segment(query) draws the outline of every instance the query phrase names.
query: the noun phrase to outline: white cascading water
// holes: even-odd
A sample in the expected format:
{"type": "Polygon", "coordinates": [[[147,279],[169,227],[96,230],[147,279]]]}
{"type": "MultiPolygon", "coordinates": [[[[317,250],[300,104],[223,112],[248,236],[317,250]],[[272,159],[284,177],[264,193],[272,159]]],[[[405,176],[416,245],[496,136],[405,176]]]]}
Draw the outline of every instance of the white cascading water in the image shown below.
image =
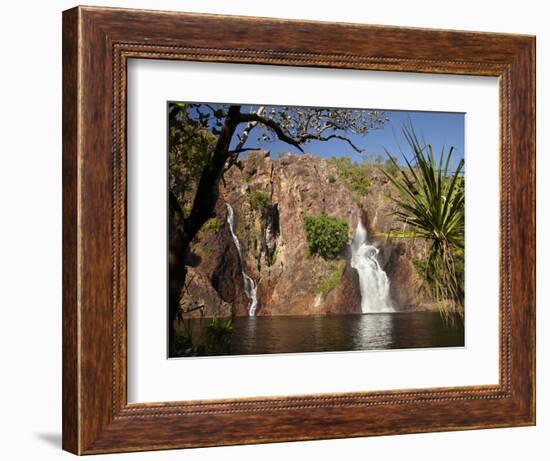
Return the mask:
{"type": "Polygon", "coordinates": [[[363,313],[394,312],[394,308],[390,298],[390,283],[387,275],[382,269],[377,259],[379,250],[375,247],[369,244],[367,240],[367,233],[360,219],[359,221],[351,242],[351,266],[356,269],[359,275],[359,279],[361,296],[361,309],[363,313]]]}
{"type": "Polygon", "coordinates": [[[248,308],[249,316],[255,316],[257,305],[257,287],[256,283],[244,270],[244,264],[240,242],[234,231],[234,211],[230,204],[226,204],[228,213],[227,216],[227,222],[236,248],[238,253],[244,285],[245,292],[248,298],[249,302],[248,308]]]}

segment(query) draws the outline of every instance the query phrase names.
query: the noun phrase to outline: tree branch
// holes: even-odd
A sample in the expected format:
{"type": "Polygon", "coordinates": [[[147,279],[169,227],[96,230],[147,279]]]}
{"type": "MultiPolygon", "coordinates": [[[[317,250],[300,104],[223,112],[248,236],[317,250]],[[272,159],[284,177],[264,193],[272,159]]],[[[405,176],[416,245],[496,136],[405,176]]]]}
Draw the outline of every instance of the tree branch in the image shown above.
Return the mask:
{"type": "MultiPolygon", "coordinates": [[[[239,139],[239,141],[235,148],[232,152],[240,152],[246,143],[249,137],[251,132],[259,122],[255,121],[250,121],[246,127],[243,131],[239,139]]],[[[262,116],[265,108],[264,106],[260,106],[256,112],[256,115],[262,116]]]]}
{"type": "Polygon", "coordinates": [[[364,151],[364,150],[355,145],[350,139],[344,136],[336,134],[332,134],[327,136],[320,136],[330,125],[322,128],[318,134],[307,133],[297,138],[294,138],[285,133],[277,122],[254,113],[248,114],[241,114],[241,122],[255,122],[260,123],[272,129],[280,140],[292,145],[298,149],[303,153],[304,151],[301,145],[305,142],[313,140],[323,141],[327,141],[331,139],[338,139],[347,142],[356,152],[360,153],[364,151]]]}
{"type": "Polygon", "coordinates": [[[302,136],[296,140],[300,144],[310,140],[327,141],[331,139],[338,139],[347,142],[356,152],[360,153],[365,150],[358,147],[347,137],[335,134],[332,134],[328,136],[321,136],[320,133],[315,135],[309,133],[302,136]]]}
{"type": "Polygon", "coordinates": [[[326,137],[319,137],[318,140],[322,141],[326,141],[332,139],[339,139],[348,143],[356,152],[360,153],[364,151],[365,150],[358,147],[348,138],[344,136],[333,134],[326,137]]]}
{"type": "Polygon", "coordinates": [[[205,104],[207,103],[203,104],[210,109],[214,115],[216,114],[216,110],[209,104],[205,104]]]}
{"type": "Polygon", "coordinates": [[[232,155],[237,154],[244,152],[251,151],[256,151],[261,150],[257,147],[253,147],[255,148],[244,148],[236,149],[228,151],[228,153],[232,155]]]}
{"type": "Polygon", "coordinates": [[[304,151],[299,142],[285,133],[282,129],[279,124],[270,119],[264,117],[255,113],[251,113],[247,114],[240,114],[240,122],[257,122],[262,124],[272,129],[280,140],[288,144],[292,145],[298,149],[303,153],[304,151]]]}

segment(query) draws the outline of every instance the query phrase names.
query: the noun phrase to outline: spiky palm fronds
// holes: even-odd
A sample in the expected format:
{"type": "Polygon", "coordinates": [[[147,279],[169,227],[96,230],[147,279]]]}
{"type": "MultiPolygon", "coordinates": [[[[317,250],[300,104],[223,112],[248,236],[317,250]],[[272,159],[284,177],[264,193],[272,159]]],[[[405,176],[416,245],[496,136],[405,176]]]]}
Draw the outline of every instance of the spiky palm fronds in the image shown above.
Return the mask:
{"type": "Polygon", "coordinates": [[[462,315],[464,311],[464,297],[463,282],[457,271],[458,258],[462,258],[464,247],[464,207],[465,199],[463,169],[465,160],[460,160],[454,172],[449,170],[454,150],[450,148],[446,153],[443,148],[437,161],[430,144],[423,145],[416,135],[412,126],[403,128],[404,135],[413,153],[413,157],[410,161],[403,155],[406,167],[399,166],[393,156],[388,156],[397,168],[393,173],[383,172],[395,187],[399,196],[392,198],[399,208],[393,214],[411,230],[393,230],[389,235],[402,238],[422,238],[431,242],[426,267],[426,277],[443,313],[447,314],[455,312],[462,315]]]}

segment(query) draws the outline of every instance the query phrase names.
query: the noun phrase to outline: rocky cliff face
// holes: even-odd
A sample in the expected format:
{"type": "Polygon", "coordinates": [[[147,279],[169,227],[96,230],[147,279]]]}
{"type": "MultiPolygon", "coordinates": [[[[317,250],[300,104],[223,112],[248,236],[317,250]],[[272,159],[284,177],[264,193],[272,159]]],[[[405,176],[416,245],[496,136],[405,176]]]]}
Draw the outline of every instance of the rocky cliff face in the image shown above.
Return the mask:
{"type": "Polygon", "coordinates": [[[368,232],[369,242],[380,248],[378,259],[391,281],[391,299],[398,310],[418,309],[425,301],[420,293],[421,279],[412,261],[416,257],[422,257],[425,247],[423,242],[404,241],[394,242],[381,234],[399,225],[391,215],[393,204],[389,196],[392,188],[383,174],[373,167],[369,173],[369,186],[367,194],[357,197],[347,181],[341,177],[335,164],[311,155],[286,155],[273,161],[266,152],[254,152],[242,160],[242,169],[234,167],[227,172],[216,209],[216,217],[206,224],[193,244],[186,292],[182,298],[182,309],[187,312],[203,305],[203,315],[247,315],[249,301],[245,292],[238,253],[232,240],[227,220],[226,202],[234,208],[234,228],[242,247],[243,264],[245,272],[256,281],[258,304],[256,315],[295,315],[359,313],[361,301],[357,271],[350,266],[350,249],[346,246],[339,258],[329,261],[310,255],[304,228],[304,216],[325,214],[345,220],[348,224],[349,242],[360,219],[368,232]]]}

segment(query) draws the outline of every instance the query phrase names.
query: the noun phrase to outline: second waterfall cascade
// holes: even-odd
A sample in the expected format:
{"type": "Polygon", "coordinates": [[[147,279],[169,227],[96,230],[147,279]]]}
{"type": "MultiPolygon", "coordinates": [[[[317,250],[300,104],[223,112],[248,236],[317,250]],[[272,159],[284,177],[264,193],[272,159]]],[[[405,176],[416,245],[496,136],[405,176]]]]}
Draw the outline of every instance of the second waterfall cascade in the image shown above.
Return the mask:
{"type": "Polygon", "coordinates": [[[369,244],[367,240],[367,233],[360,219],[351,241],[351,266],[358,271],[361,297],[361,311],[365,314],[367,313],[394,312],[395,310],[390,298],[390,282],[388,277],[379,264],[377,257],[379,250],[374,246],[369,244]]]}
{"type": "Polygon", "coordinates": [[[254,316],[257,308],[257,283],[244,271],[244,264],[240,242],[234,230],[234,211],[230,204],[226,204],[228,213],[227,216],[227,222],[236,248],[238,253],[244,285],[245,292],[248,298],[249,302],[248,308],[249,316],[254,316]]]}

